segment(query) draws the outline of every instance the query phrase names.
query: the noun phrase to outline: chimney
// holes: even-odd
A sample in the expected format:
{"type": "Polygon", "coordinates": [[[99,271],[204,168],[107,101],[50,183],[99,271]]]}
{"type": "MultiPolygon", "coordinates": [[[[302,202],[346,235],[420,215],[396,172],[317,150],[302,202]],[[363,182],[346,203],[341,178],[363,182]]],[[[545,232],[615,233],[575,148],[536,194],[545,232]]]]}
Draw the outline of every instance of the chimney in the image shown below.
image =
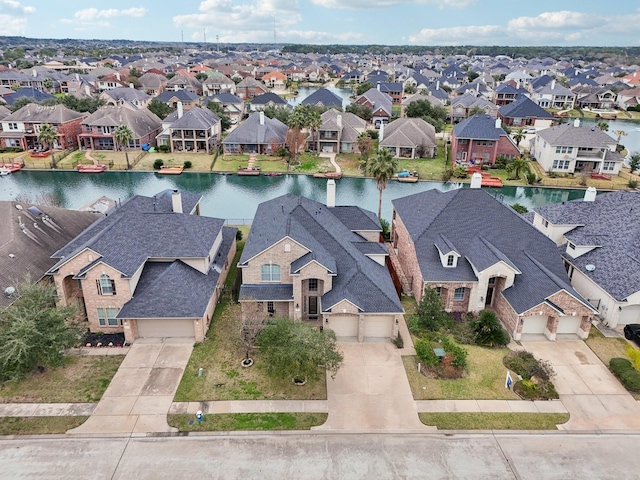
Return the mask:
{"type": "Polygon", "coordinates": [[[34,67],[34,69],[32,69],[32,75],[34,78],[37,77],[38,73],[37,75],[37,71],[34,67]]]}
{"type": "Polygon", "coordinates": [[[263,111],[260,111],[259,114],[259,121],[260,125],[264,125],[265,123],[265,116],[263,111]]]}
{"type": "Polygon", "coordinates": [[[177,104],[177,110],[178,118],[182,118],[183,114],[183,105],[181,101],[178,101],[177,104]]]}
{"type": "Polygon", "coordinates": [[[476,172],[472,174],[472,175],[470,188],[474,189],[478,189],[481,188],[482,179],[482,175],[478,172],[476,172]]]}
{"type": "Polygon", "coordinates": [[[502,128],[502,123],[500,118],[496,118],[495,121],[495,128],[498,129],[502,128]]]}
{"type": "Polygon", "coordinates": [[[380,82],[377,82],[377,90],[380,91],[380,82]]]}
{"type": "Polygon", "coordinates": [[[342,115],[337,115],[336,122],[339,128],[342,128],[343,124],[342,123],[342,115]]]}
{"type": "Polygon", "coordinates": [[[379,134],[379,143],[383,141],[384,137],[384,129],[385,123],[381,121],[380,123],[379,134]]]}
{"type": "Polygon", "coordinates": [[[173,190],[172,197],[172,211],[175,213],[183,213],[181,196],[180,192],[176,189],[177,190],[173,190]]]}
{"type": "Polygon", "coordinates": [[[115,74],[117,80],[120,81],[120,74],[121,73],[117,72],[115,74]]]}
{"type": "Polygon", "coordinates": [[[554,78],[551,83],[551,87],[550,87],[552,90],[555,89],[556,81],[554,78]]]}
{"type": "Polygon", "coordinates": [[[336,184],[334,179],[329,179],[327,182],[327,199],[326,203],[327,207],[335,207],[336,197],[336,184]]]}
{"type": "Polygon", "coordinates": [[[594,202],[596,198],[597,192],[597,191],[595,187],[590,187],[585,191],[584,200],[586,202],[594,202]]]}
{"type": "Polygon", "coordinates": [[[577,118],[575,119],[574,120],[574,127],[576,128],[580,127],[580,120],[581,119],[577,118]]]}
{"type": "Polygon", "coordinates": [[[434,89],[439,90],[440,88],[440,82],[439,79],[436,83],[436,88],[434,89]]]}

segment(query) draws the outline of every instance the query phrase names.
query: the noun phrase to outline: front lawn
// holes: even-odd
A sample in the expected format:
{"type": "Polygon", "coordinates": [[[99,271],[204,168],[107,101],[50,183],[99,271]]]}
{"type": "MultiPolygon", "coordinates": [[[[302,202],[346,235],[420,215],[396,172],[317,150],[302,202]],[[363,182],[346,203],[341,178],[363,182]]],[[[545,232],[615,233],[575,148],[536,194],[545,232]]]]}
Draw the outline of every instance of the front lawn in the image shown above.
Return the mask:
{"type": "Polygon", "coordinates": [[[443,413],[419,413],[419,419],[426,425],[435,426],[441,430],[557,430],[557,425],[565,423],[569,420],[569,414],[563,413],[479,413],[464,412],[454,413],[449,412],[443,413]]]}
{"type": "MultiPolygon", "coordinates": [[[[419,361],[417,356],[403,356],[403,361],[414,399],[418,400],[469,399],[516,400],[520,398],[512,391],[504,388],[506,372],[507,370],[501,362],[505,355],[509,353],[509,349],[492,349],[469,345],[462,345],[468,352],[467,360],[468,364],[465,376],[461,379],[441,380],[427,377],[417,371],[419,361]]],[[[512,378],[517,378],[512,371],[512,378]]]]}
{"type": "Polygon", "coordinates": [[[54,417],[0,417],[0,435],[25,435],[64,434],[67,430],[78,427],[86,421],[89,417],[85,416],[58,416],[54,417]]]}
{"type": "MultiPolygon", "coordinates": [[[[219,155],[213,167],[213,172],[237,172],[239,168],[247,168],[249,160],[249,155],[219,155]]],[[[287,164],[283,157],[263,155],[257,155],[256,158],[255,166],[259,166],[262,172],[287,172],[287,164]]],[[[207,170],[210,168],[207,165],[207,170]]]]}
{"type": "Polygon", "coordinates": [[[72,403],[95,402],[99,401],[124,358],[124,355],[106,356],[86,356],[79,355],[65,357],[63,366],[50,368],[42,373],[35,373],[19,382],[8,382],[0,387],[0,403],[72,403]]]}
{"type": "Polygon", "coordinates": [[[629,342],[622,338],[611,338],[605,337],[594,325],[590,330],[589,337],[584,341],[587,345],[608,368],[611,359],[616,357],[627,358],[626,349],[629,342]]]}
{"type": "MultiPolygon", "coordinates": [[[[240,338],[240,330],[241,308],[239,303],[233,302],[229,295],[237,273],[235,268],[229,271],[222,301],[217,305],[206,340],[195,346],[192,355],[183,375],[175,397],[176,402],[222,400],[289,399],[299,400],[306,399],[326,399],[326,381],[324,377],[318,382],[309,382],[304,386],[297,386],[290,380],[276,380],[265,376],[260,366],[261,358],[258,351],[252,355],[254,366],[245,369],[240,365],[244,357],[244,350],[240,338]],[[202,377],[198,376],[199,367],[203,369],[202,377]]],[[[237,264],[244,244],[239,241],[238,250],[233,265],[237,264]]]]}
{"type": "Polygon", "coordinates": [[[263,431],[272,430],[309,430],[315,426],[321,425],[326,422],[327,413],[247,413],[237,414],[212,414],[204,415],[202,422],[197,422],[193,415],[183,414],[176,414],[168,415],[168,423],[182,432],[201,431],[222,431],[255,430],[263,431]]]}

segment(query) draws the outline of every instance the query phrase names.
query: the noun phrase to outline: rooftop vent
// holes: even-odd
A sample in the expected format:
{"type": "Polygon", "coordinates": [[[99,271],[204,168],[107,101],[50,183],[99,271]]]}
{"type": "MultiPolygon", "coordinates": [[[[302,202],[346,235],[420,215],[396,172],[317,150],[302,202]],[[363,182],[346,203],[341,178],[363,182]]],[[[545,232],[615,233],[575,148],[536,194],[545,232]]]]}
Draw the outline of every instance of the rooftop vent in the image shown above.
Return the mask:
{"type": "Polygon", "coordinates": [[[11,286],[8,286],[4,291],[4,293],[8,296],[10,296],[14,294],[15,292],[15,288],[11,286]]]}
{"type": "Polygon", "coordinates": [[[23,207],[21,205],[17,204],[16,203],[15,208],[18,210],[23,210],[23,207]]]}
{"type": "Polygon", "coordinates": [[[596,266],[592,264],[587,264],[586,266],[585,264],[585,269],[590,272],[593,272],[596,268],[596,266]]]}

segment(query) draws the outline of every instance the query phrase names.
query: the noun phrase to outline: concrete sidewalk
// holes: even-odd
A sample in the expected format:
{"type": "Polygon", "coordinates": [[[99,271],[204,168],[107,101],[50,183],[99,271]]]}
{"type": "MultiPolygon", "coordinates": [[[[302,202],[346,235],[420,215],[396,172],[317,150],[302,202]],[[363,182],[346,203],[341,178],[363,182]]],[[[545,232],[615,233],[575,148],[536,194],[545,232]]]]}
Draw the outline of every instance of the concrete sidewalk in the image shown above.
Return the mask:
{"type": "Polygon", "coordinates": [[[8,403],[6,404],[0,404],[0,417],[39,417],[62,416],[91,416],[98,403],[8,403]]]}
{"type": "Polygon", "coordinates": [[[558,400],[546,401],[502,400],[421,400],[415,402],[419,413],[461,412],[484,413],[568,413],[568,411],[562,402],[558,400]]]}
{"type": "Polygon", "coordinates": [[[328,413],[328,401],[324,400],[247,400],[245,401],[216,401],[194,402],[174,402],[169,411],[170,414],[195,414],[199,409],[205,414],[247,413],[328,413]]]}

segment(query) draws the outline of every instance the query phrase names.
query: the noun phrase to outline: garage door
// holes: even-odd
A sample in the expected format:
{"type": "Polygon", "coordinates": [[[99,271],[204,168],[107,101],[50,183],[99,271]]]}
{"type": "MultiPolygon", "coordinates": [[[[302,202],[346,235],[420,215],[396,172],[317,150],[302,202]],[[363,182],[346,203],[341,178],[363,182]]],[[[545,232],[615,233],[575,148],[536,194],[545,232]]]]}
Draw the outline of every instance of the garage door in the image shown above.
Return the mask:
{"type": "Polygon", "coordinates": [[[620,313],[618,324],[622,324],[624,325],[632,323],[640,323],[640,306],[636,305],[635,306],[623,307],[620,313]]]}
{"type": "Polygon", "coordinates": [[[358,315],[342,315],[340,316],[328,316],[329,322],[326,326],[334,331],[337,337],[358,337],[358,315]]]}
{"type": "Polygon", "coordinates": [[[523,322],[522,333],[525,334],[543,334],[547,324],[548,318],[547,316],[542,316],[539,315],[535,316],[525,317],[523,322]]]}
{"type": "Polygon", "coordinates": [[[364,338],[389,338],[392,336],[393,328],[393,318],[388,316],[379,317],[371,316],[365,316],[364,323],[364,338]]]}
{"type": "Polygon", "coordinates": [[[575,316],[577,317],[570,316],[566,317],[560,317],[556,333],[561,334],[577,334],[581,321],[581,317],[575,316]]]}
{"type": "Polygon", "coordinates": [[[187,319],[170,320],[160,319],[139,319],[137,321],[139,337],[146,338],[177,337],[184,337],[188,338],[195,337],[194,330],[194,321],[187,319]]]}

